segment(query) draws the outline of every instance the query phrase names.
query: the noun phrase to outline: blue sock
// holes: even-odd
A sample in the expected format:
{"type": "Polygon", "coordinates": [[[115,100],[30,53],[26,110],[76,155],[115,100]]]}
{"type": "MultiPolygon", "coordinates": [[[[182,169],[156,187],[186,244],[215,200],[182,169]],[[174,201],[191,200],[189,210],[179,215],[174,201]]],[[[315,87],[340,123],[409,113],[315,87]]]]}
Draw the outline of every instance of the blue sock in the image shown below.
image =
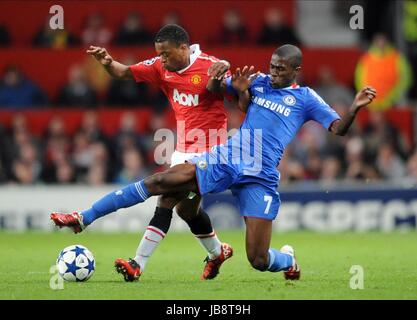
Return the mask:
{"type": "Polygon", "coordinates": [[[116,211],[121,208],[126,208],[134,205],[138,203],[143,202],[151,196],[144,184],[144,180],[139,181],[139,182],[131,184],[120,190],[110,193],[106,195],[102,198],[94,203],[91,208],[80,212],[83,217],[83,222],[85,226],[89,225],[95,220],[112,212],[116,211]]]}
{"type": "Polygon", "coordinates": [[[267,270],[271,272],[277,272],[288,269],[292,266],[293,262],[293,258],[291,255],[282,253],[276,249],[270,248],[268,252],[269,252],[269,266],[267,270]]]}

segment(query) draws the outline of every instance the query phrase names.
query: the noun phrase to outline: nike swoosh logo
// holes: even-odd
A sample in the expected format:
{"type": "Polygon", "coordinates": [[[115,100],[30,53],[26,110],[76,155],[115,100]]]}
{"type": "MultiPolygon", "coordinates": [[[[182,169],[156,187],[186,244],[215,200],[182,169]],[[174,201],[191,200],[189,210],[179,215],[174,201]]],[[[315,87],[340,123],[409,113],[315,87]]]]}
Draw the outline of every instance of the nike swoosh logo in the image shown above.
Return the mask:
{"type": "Polygon", "coordinates": [[[149,238],[146,236],[145,235],[145,239],[152,242],[157,243],[159,242],[154,240],[153,240],[149,238]]]}
{"type": "Polygon", "coordinates": [[[166,80],[167,79],[172,78],[175,76],[171,76],[165,75],[166,80]]]}

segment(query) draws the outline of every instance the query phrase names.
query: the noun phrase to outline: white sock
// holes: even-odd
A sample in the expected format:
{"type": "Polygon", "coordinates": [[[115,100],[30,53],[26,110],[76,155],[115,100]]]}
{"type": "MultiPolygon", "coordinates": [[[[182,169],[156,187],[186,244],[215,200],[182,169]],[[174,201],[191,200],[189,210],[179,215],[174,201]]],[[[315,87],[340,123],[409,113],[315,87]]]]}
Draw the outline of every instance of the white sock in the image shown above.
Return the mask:
{"type": "Polygon", "coordinates": [[[148,260],[155,250],[159,244],[165,237],[165,233],[159,229],[153,226],[148,226],[145,232],[137,249],[135,258],[134,259],[139,265],[142,273],[145,270],[146,264],[148,260]]]}
{"type": "Polygon", "coordinates": [[[209,259],[213,259],[217,257],[221,254],[221,243],[218,238],[215,232],[213,231],[212,233],[208,234],[203,234],[195,235],[195,236],[199,241],[200,243],[207,252],[209,257],[209,259]]]}

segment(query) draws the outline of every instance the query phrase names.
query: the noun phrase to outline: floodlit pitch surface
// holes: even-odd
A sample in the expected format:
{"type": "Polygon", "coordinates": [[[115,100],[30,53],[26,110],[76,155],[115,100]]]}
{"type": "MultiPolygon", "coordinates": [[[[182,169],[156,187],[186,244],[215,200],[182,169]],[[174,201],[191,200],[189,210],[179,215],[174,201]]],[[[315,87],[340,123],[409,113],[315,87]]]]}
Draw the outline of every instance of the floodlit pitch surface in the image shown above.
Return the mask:
{"type": "Polygon", "coordinates": [[[260,272],[251,268],[246,258],[244,242],[244,231],[218,231],[220,238],[234,247],[234,256],[224,264],[218,277],[210,281],[200,280],[205,254],[202,248],[190,233],[169,233],[148,263],[147,268],[139,282],[127,283],[114,271],[113,262],[116,257],[126,258],[134,256],[136,248],[142,234],[99,233],[87,232],[77,235],[62,230],[52,233],[0,233],[0,299],[222,299],[384,299],[417,299],[417,233],[361,233],[323,234],[310,232],[278,233],[273,234],[272,246],[279,249],[284,243],[294,245],[302,271],[301,279],[297,281],[285,281],[281,273],[260,272]],[[60,251],[65,247],[73,244],[82,244],[92,251],[96,260],[96,269],[92,278],[86,283],[64,283],[64,290],[54,290],[50,288],[51,277],[57,276],[49,273],[60,251]],[[363,289],[351,289],[351,285],[361,287],[361,270],[363,270],[363,289]]]}

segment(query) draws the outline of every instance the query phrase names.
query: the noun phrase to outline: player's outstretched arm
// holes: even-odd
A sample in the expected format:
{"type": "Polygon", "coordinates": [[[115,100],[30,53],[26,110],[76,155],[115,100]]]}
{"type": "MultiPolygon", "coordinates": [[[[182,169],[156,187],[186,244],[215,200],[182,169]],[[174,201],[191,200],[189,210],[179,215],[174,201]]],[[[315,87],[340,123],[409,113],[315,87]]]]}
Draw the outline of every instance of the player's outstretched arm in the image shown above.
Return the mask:
{"type": "Polygon", "coordinates": [[[254,66],[249,67],[245,66],[242,70],[238,67],[232,75],[232,86],[238,95],[238,108],[246,113],[251,99],[250,93],[248,89],[253,81],[258,77],[259,73],[260,72],[254,73],[254,66]]]}
{"type": "Polygon", "coordinates": [[[90,46],[86,52],[95,58],[106,70],[112,77],[119,79],[134,79],[133,75],[129,67],[114,60],[109,54],[105,48],[98,47],[94,46],[90,46]]]}
{"type": "Polygon", "coordinates": [[[351,106],[349,111],[339,120],[334,121],[330,127],[329,130],[333,133],[341,136],[345,135],[356,117],[359,110],[371,103],[376,96],[376,91],[373,87],[367,86],[358,92],[351,106]]]}

